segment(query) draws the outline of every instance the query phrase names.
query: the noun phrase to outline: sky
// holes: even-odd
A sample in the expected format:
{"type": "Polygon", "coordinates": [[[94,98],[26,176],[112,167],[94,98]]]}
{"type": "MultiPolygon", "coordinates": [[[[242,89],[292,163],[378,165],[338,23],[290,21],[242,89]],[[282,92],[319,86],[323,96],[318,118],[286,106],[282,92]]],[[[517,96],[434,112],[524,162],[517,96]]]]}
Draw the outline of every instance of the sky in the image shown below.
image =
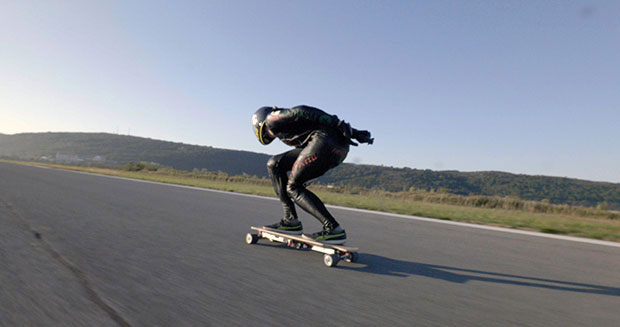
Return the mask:
{"type": "Polygon", "coordinates": [[[298,0],[232,1],[18,1],[0,0],[0,134],[55,131],[117,133],[192,144],[273,154],[290,149],[279,141],[265,147],[256,140],[250,125],[251,115],[261,106],[291,107],[302,104],[318,107],[374,134],[375,144],[352,148],[346,161],[352,163],[439,170],[480,171],[494,170],[521,174],[557,176],[620,183],[620,2],[579,0],[545,1],[413,1],[304,1],[298,0]]]}

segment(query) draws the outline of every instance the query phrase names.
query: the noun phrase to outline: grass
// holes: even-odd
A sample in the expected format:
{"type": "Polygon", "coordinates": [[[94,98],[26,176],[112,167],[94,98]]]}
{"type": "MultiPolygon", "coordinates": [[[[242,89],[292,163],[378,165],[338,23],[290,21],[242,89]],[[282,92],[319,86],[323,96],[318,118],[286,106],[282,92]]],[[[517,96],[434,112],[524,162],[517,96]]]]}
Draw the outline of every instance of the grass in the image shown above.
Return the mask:
{"type": "Polygon", "coordinates": [[[442,204],[426,203],[360,195],[336,194],[325,192],[317,191],[317,195],[327,203],[372,210],[427,217],[445,220],[512,228],[554,234],[558,234],[613,241],[620,241],[620,221],[616,220],[594,217],[587,217],[556,214],[534,213],[515,210],[476,208],[442,204]]]}
{"type": "MultiPolygon", "coordinates": [[[[309,186],[325,203],[342,206],[455,221],[549,233],[620,242],[620,219],[611,219],[617,216],[617,212],[600,212],[586,208],[582,210],[572,210],[567,212],[579,212],[579,214],[530,212],[525,210],[493,209],[417,201],[402,195],[378,191],[357,192],[353,194],[342,190],[335,190],[322,186],[309,186]]],[[[163,169],[155,171],[130,171],[118,169],[72,166],[33,162],[4,161],[9,162],[26,164],[136,179],[234,192],[275,197],[273,189],[268,179],[246,178],[219,173],[197,172],[186,172],[163,169]]]]}

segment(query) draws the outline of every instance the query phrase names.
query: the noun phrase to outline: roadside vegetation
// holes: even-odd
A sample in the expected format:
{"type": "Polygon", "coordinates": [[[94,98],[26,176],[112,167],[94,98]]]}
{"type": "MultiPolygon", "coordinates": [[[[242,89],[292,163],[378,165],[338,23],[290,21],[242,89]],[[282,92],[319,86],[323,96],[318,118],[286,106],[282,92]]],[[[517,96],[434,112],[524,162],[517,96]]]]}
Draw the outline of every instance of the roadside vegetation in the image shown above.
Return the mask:
{"type": "MultiPolygon", "coordinates": [[[[308,187],[328,204],[455,221],[496,226],[613,241],[620,241],[620,211],[607,210],[603,205],[595,208],[552,204],[547,201],[528,201],[513,197],[467,196],[411,189],[407,191],[393,192],[376,190],[359,187],[334,187],[327,185],[312,185],[308,187]]],[[[269,179],[246,175],[231,176],[225,173],[202,170],[185,171],[163,168],[153,163],[141,162],[129,163],[121,169],[60,165],[47,163],[6,161],[11,162],[87,172],[99,174],[190,186],[266,196],[275,196],[269,179]]]]}
{"type": "MultiPolygon", "coordinates": [[[[267,177],[265,165],[270,156],[266,154],[171,142],[133,136],[101,133],[24,133],[12,135],[0,135],[0,158],[57,163],[88,167],[92,165],[115,167],[121,167],[131,160],[135,171],[160,167],[150,163],[155,162],[164,167],[190,171],[195,168],[216,172],[221,171],[231,175],[240,175],[244,173],[261,177],[267,177]]],[[[512,199],[546,202],[552,204],[591,207],[612,210],[620,210],[620,183],[596,182],[563,177],[537,176],[494,171],[469,172],[449,171],[439,171],[358,164],[343,163],[320,178],[320,183],[347,187],[355,191],[354,187],[372,190],[380,190],[398,193],[422,190],[428,193],[450,194],[466,196],[487,196],[480,201],[486,201],[490,197],[509,198],[508,202],[516,202],[512,199]]],[[[493,207],[495,200],[491,199],[489,204],[482,207],[493,207]]],[[[462,205],[464,200],[457,198],[458,203],[446,203],[462,205]]],[[[466,201],[479,201],[468,197],[466,201]]]]}

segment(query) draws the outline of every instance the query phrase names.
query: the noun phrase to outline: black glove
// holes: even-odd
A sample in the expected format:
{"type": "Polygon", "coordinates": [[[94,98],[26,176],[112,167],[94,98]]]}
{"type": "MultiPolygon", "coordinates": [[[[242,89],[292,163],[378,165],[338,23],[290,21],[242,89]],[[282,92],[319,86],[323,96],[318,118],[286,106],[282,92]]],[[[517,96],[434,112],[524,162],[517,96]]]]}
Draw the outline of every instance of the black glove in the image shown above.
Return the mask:
{"type": "Polygon", "coordinates": [[[353,132],[354,130],[349,123],[345,122],[344,120],[340,120],[336,126],[338,129],[351,145],[355,146],[359,145],[351,140],[352,137],[353,139],[353,132]]]}
{"type": "Polygon", "coordinates": [[[350,124],[344,121],[345,120],[340,120],[337,125],[338,130],[342,133],[344,137],[349,138],[349,139],[352,138],[353,130],[350,124]]]}
{"type": "Polygon", "coordinates": [[[371,137],[371,133],[369,131],[352,129],[352,137],[361,143],[364,143],[373,144],[374,140],[375,139],[371,137]]]}

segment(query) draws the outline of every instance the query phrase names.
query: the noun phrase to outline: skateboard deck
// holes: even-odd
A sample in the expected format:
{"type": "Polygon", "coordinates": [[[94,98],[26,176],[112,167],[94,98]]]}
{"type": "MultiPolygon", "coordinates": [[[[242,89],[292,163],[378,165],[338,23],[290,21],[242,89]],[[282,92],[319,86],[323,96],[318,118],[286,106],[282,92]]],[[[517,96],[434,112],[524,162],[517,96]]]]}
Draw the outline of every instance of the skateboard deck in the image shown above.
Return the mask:
{"type": "Polygon", "coordinates": [[[246,243],[251,244],[257,243],[259,239],[267,239],[273,242],[277,242],[284,243],[288,246],[298,249],[310,249],[324,254],[323,261],[326,266],[331,267],[335,266],[340,260],[344,260],[348,262],[356,262],[359,256],[358,253],[359,248],[324,243],[309,239],[304,238],[300,235],[294,235],[282,233],[259,227],[251,226],[252,231],[253,229],[257,233],[248,233],[246,236],[246,243]]]}

